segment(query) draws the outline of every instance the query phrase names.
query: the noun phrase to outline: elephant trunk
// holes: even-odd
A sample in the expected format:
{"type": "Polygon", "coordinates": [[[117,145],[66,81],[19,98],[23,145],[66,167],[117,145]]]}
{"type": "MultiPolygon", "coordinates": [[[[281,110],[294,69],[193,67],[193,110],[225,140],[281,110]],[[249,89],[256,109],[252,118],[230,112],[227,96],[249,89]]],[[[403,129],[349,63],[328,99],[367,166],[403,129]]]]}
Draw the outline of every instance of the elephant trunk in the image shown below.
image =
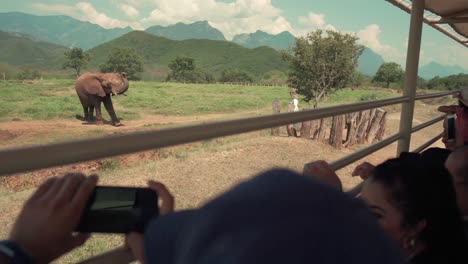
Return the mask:
{"type": "Polygon", "coordinates": [[[119,76],[120,80],[118,85],[113,86],[111,90],[111,94],[114,96],[119,94],[123,94],[127,91],[129,87],[129,83],[127,74],[125,73],[121,73],[119,76]]]}

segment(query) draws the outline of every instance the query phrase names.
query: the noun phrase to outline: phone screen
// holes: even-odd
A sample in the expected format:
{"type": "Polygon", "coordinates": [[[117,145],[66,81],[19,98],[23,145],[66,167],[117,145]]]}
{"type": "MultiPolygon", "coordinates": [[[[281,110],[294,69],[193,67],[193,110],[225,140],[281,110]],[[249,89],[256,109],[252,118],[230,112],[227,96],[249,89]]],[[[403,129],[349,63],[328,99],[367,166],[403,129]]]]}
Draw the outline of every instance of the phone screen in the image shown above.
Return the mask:
{"type": "Polygon", "coordinates": [[[98,186],[95,190],[89,201],[86,209],[82,217],[79,225],[77,231],[90,233],[94,232],[107,233],[127,233],[131,231],[137,231],[142,232],[150,219],[158,215],[157,198],[157,194],[153,190],[146,188],[107,187],[98,186]]]}
{"type": "Polygon", "coordinates": [[[452,140],[456,139],[455,138],[455,117],[452,115],[447,118],[447,139],[452,140]]]}

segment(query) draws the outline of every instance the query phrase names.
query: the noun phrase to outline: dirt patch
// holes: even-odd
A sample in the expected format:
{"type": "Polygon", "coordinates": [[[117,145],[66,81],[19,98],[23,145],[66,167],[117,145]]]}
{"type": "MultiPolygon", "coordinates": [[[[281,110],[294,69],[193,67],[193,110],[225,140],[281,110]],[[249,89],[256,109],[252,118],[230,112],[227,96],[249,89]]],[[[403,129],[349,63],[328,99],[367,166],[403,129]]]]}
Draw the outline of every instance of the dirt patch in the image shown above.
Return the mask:
{"type": "Polygon", "coordinates": [[[10,140],[15,139],[18,135],[11,132],[7,130],[0,130],[0,141],[6,141],[10,140]]]}

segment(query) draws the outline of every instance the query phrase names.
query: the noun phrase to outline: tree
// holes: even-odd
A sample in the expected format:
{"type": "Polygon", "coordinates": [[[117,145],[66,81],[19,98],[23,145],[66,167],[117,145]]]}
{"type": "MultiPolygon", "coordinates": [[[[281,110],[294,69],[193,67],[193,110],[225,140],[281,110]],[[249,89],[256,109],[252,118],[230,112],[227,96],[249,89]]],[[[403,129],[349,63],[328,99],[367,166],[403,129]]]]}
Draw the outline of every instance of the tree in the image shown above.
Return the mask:
{"type": "Polygon", "coordinates": [[[133,48],[123,47],[125,48],[115,48],[111,51],[105,64],[100,65],[100,70],[106,73],[110,72],[117,73],[125,72],[128,74],[129,80],[141,80],[141,74],[144,70],[143,65],[143,60],[139,53],[133,48]]]}
{"type": "Polygon", "coordinates": [[[241,71],[237,69],[226,69],[222,71],[220,79],[220,82],[253,82],[253,78],[250,75],[245,72],[241,71]]]}
{"type": "Polygon", "coordinates": [[[382,82],[386,83],[386,87],[389,88],[391,82],[398,82],[402,80],[404,72],[399,64],[392,62],[389,63],[383,63],[379,68],[373,80],[375,82],[382,82]]]}
{"type": "Polygon", "coordinates": [[[212,74],[203,71],[196,68],[195,61],[193,58],[187,57],[178,57],[172,61],[168,66],[171,70],[171,73],[167,76],[167,80],[174,80],[178,82],[199,83],[209,83],[214,82],[214,78],[212,74]]]}
{"type": "Polygon", "coordinates": [[[90,58],[89,54],[84,52],[81,48],[74,48],[64,53],[66,60],[64,64],[63,63],[63,68],[71,68],[75,70],[77,78],[78,77],[80,76],[81,69],[86,66],[89,62],[90,58]]]}
{"type": "Polygon", "coordinates": [[[289,85],[297,89],[298,93],[303,95],[306,102],[313,100],[313,107],[316,108],[323,97],[334,92],[338,89],[343,88],[349,84],[357,67],[358,59],[364,50],[363,46],[357,44],[357,37],[351,35],[328,30],[317,30],[310,33],[305,37],[297,38],[296,43],[292,50],[291,56],[282,56],[290,62],[290,69],[288,81],[289,85]]]}
{"type": "Polygon", "coordinates": [[[352,87],[358,88],[360,87],[366,82],[367,76],[357,71],[355,71],[352,76],[350,83],[352,87]]]}
{"type": "Polygon", "coordinates": [[[419,89],[427,89],[428,87],[428,81],[423,78],[419,76],[418,75],[416,87],[419,89]]]}
{"type": "Polygon", "coordinates": [[[427,85],[428,89],[439,89],[441,85],[441,81],[442,82],[440,77],[439,76],[435,76],[435,77],[430,80],[429,80],[427,85]]]}
{"type": "Polygon", "coordinates": [[[178,57],[172,61],[171,62],[168,66],[171,70],[171,72],[168,76],[168,80],[174,79],[175,80],[181,82],[190,82],[192,81],[195,69],[195,61],[193,58],[185,57],[178,57]]]}

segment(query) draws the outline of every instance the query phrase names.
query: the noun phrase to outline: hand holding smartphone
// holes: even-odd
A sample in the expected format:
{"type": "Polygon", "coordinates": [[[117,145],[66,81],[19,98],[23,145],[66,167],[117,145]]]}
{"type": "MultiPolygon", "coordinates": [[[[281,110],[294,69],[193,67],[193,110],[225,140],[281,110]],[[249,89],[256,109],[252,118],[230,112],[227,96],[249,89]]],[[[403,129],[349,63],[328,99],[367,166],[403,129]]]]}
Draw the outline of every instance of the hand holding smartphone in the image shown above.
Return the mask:
{"type": "Polygon", "coordinates": [[[158,196],[156,192],[149,188],[107,187],[109,186],[97,186],[89,200],[76,231],[83,233],[128,233],[132,231],[143,232],[146,225],[151,219],[159,215],[158,202],[158,196]]]}

